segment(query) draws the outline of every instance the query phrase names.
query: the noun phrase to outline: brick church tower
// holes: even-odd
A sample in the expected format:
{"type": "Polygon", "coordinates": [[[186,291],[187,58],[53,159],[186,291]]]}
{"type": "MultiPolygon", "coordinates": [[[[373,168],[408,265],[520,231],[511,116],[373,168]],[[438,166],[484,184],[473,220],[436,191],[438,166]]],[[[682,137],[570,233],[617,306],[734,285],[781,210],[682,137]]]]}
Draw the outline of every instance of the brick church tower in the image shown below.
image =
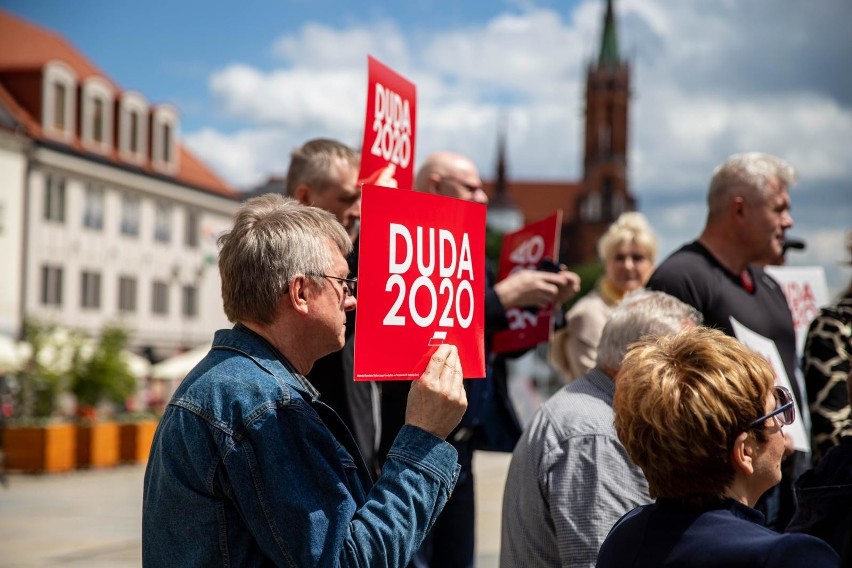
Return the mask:
{"type": "Polygon", "coordinates": [[[566,221],[562,229],[561,261],[570,266],[589,261],[596,257],[596,246],[598,239],[621,213],[635,209],[635,201],[629,191],[627,176],[628,118],[630,90],[630,69],[628,63],[620,57],[612,0],[607,0],[600,50],[597,60],[588,64],[585,104],[585,133],[583,167],[584,174],[573,214],[566,215],[566,221]]]}

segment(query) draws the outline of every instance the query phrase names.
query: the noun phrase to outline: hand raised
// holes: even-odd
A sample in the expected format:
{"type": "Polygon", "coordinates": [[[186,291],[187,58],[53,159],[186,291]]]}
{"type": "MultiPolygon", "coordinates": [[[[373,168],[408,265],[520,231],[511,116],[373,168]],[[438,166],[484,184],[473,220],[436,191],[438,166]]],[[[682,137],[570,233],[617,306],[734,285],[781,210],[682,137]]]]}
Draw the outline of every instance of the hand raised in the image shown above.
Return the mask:
{"type": "Polygon", "coordinates": [[[457,348],[453,345],[445,344],[439,347],[432,356],[419,380],[413,382],[408,396],[406,412],[406,423],[423,429],[443,439],[458,425],[467,407],[467,399],[463,384],[463,374],[457,348]]]}

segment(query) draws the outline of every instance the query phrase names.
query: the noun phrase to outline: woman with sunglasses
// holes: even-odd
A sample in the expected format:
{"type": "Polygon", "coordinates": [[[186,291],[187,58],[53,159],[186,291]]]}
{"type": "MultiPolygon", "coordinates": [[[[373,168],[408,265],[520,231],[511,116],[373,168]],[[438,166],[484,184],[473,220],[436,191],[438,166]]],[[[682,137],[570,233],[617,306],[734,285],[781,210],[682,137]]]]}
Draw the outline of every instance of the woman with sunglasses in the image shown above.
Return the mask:
{"type": "Polygon", "coordinates": [[[619,374],[613,403],[616,431],[630,458],[644,471],[654,503],[634,509],[615,524],[600,550],[597,568],[678,566],[683,567],[837,567],[840,560],[828,544],[812,536],[797,534],[779,534],[764,526],[764,515],[752,508],[762,494],[781,480],[781,462],[786,449],[782,427],[793,422],[796,410],[789,390],[775,385],[774,372],[765,360],[719,330],[697,327],[669,336],[638,343],[628,352],[619,374]]]}

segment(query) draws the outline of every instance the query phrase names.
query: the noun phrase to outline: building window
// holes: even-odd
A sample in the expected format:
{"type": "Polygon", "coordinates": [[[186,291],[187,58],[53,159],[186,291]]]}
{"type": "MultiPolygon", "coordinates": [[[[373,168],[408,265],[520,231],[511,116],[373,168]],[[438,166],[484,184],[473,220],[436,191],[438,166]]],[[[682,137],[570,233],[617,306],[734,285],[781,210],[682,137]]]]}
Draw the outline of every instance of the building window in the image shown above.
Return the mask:
{"type": "Polygon", "coordinates": [[[131,111],[129,115],[129,120],[130,124],[129,131],[129,146],[131,154],[138,154],[140,151],[139,135],[140,137],[140,116],[138,112],[131,111]]]}
{"type": "Polygon", "coordinates": [[[165,163],[171,163],[172,138],[172,129],[170,124],[166,123],[162,125],[162,161],[165,163]]]}
{"type": "Polygon", "coordinates": [[[65,217],[65,196],[66,192],[65,183],[65,178],[54,174],[49,174],[46,179],[44,209],[44,219],[60,223],[64,223],[65,217]]]}
{"type": "Polygon", "coordinates": [[[91,184],[86,187],[84,198],[83,226],[90,229],[100,231],[103,227],[104,205],[104,188],[91,184]]]}
{"type": "Polygon", "coordinates": [[[51,265],[43,265],[41,269],[41,304],[51,306],[61,306],[62,302],[63,276],[63,268],[51,265]]]}
{"type": "Polygon", "coordinates": [[[118,107],[118,142],[119,154],[122,159],[133,163],[142,164],[148,160],[148,119],[149,109],[147,101],[138,93],[126,92],[120,96],[118,107]]]}
{"type": "Polygon", "coordinates": [[[172,210],[170,204],[163,202],[158,202],[155,207],[154,241],[166,243],[171,241],[171,228],[172,210]]]}
{"type": "Polygon", "coordinates": [[[65,131],[67,126],[66,121],[67,88],[65,84],[56,82],[53,87],[53,128],[58,131],[65,131]]]}
{"type": "Polygon", "coordinates": [[[42,71],[41,91],[42,95],[41,107],[42,111],[41,124],[46,135],[66,141],[71,141],[76,129],[77,93],[77,76],[73,69],[60,61],[47,62],[42,71]]]}
{"type": "Polygon", "coordinates": [[[136,278],[124,276],[119,278],[119,289],[118,310],[124,312],[135,312],[137,305],[137,282],[136,278]]]}
{"type": "Polygon", "coordinates": [[[192,285],[183,285],[183,297],[182,312],[184,317],[193,317],[197,316],[198,310],[198,292],[196,287],[192,285]]]}
{"type": "Polygon", "coordinates": [[[138,236],[140,223],[140,198],[129,194],[124,194],[122,199],[120,233],[129,236],[138,236]]]}
{"type": "Polygon", "coordinates": [[[601,195],[597,192],[587,194],[581,205],[581,219],[586,222],[598,222],[601,220],[602,210],[601,195]]]}
{"type": "Polygon", "coordinates": [[[169,310],[169,287],[168,283],[161,281],[154,281],[152,289],[152,313],[160,315],[167,315],[169,310]]]}
{"type": "Polygon", "coordinates": [[[81,274],[81,300],[80,307],[86,309],[96,309],[100,308],[101,287],[101,277],[100,273],[89,271],[83,271],[81,274]]]}
{"type": "Polygon", "coordinates": [[[92,137],[95,142],[102,143],[105,141],[104,128],[104,101],[98,97],[93,100],[93,115],[92,119],[93,123],[93,130],[92,137]]]}
{"type": "Polygon", "coordinates": [[[186,213],[185,236],[185,245],[190,248],[197,248],[199,245],[199,215],[197,211],[193,210],[187,210],[186,213]]]}
{"type": "Polygon", "coordinates": [[[159,171],[171,174],[176,173],[178,162],[177,157],[178,115],[176,109],[169,105],[161,105],[152,110],[151,131],[151,150],[152,166],[159,171]]]}

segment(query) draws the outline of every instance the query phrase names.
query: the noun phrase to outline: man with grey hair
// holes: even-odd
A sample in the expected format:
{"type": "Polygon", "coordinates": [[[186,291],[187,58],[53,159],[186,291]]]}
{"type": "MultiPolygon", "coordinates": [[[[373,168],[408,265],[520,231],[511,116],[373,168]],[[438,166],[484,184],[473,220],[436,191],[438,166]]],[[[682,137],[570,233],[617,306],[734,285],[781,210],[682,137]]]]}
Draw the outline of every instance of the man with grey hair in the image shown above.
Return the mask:
{"type": "Polygon", "coordinates": [[[318,138],[309,141],[294,150],[291,154],[291,160],[286,177],[286,194],[304,205],[316,206],[334,214],[354,243],[359,233],[360,221],[361,190],[358,180],[360,157],[356,151],[342,143],[331,139],[318,138]]]}
{"type": "Polygon", "coordinates": [[[163,415],[154,438],[144,480],[142,541],[144,566],[406,566],[454,489],[459,469],[457,451],[444,440],[460,421],[467,405],[457,348],[442,344],[432,354],[421,377],[412,385],[406,408],[406,421],[388,455],[382,476],[373,484],[351,435],[335,412],[323,402],[305,376],[317,359],[344,346],[345,313],[355,308],[354,285],[345,258],[353,246],[345,231],[331,214],[274,193],[246,201],[236,213],[232,230],[220,237],[219,265],[225,314],[236,326],[216,332],[210,353],[190,372],[178,388],[163,415]]]}
{"type": "Polygon", "coordinates": [[[639,289],[627,295],[614,310],[603,330],[598,349],[597,366],[576,381],[565,386],[544,403],[525,430],[513,453],[506,481],[503,500],[500,565],[504,567],[538,566],[593,567],[601,544],[615,522],[634,507],[652,502],[646,481],[640,469],[631,462],[617,437],[613,422],[612,400],[618,382],[631,377],[616,377],[629,345],[646,336],[661,336],[700,323],[701,317],[695,309],[664,293],[639,289]]]}
{"type": "MultiPolygon", "coordinates": [[[[735,337],[733,320],[754,332],[774,342],[779,352],[800,410],[808,407],[798,380],[795,334],[791,313],[781,287],[758,265],[764,260],[782,255],[786,231],[793,227],[788,190],[798,179],[794,168],[782,159],[765,153],[752,152],[732,155],[714,170],[707,197],[708,213],[705,227],[697,240],[682,247],[667,258],[652,275],[646,287],[669,293],[694,307],[702,313],[705,325],[719,329],[735,337]]],[[[769,527],[782,530],[794,512],[791,484],[796,472],[788,471],[779,488],[768,491],[759,507],[766,514],[769,527]]],[[[788,468],[794,467],[798,457],[785,463],[788,468]]]]}

